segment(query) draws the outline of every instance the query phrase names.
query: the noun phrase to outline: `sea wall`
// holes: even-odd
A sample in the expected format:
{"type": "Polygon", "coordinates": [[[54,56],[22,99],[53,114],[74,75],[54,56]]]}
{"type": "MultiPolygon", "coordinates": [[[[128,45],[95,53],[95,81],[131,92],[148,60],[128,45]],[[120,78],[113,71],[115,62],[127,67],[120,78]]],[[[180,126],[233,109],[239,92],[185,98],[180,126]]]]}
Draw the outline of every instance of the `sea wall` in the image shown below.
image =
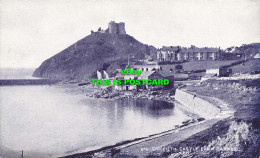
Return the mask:
{"type": "Polygon", "coordinates": [[[176,89],[175,98],[176,100],[191,110],[192,112],[197,114],[205,118],[206,119],[210,119],[215,117],[220,113],[220,109],[208,101],[205,100],[200,98],[194,93],[194,94],[180,89],[176,89]]]}
{"type": "Polygon", "coordinates": [[[42,79],[0,79],[0,86],[7,85],[38,85],[53,84],[58,82],[58,80],[42,79]]]}

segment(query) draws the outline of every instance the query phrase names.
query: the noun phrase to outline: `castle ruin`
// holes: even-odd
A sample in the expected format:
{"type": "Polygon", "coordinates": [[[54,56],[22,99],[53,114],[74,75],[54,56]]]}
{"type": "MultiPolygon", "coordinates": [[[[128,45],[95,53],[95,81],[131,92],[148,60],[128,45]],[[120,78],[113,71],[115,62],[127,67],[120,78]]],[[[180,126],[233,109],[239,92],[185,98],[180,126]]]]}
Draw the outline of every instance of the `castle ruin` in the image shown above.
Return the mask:
{"type": "Polygon", "coordinates": [[[116,23],[113,21],[111,21],[108,26],[109,33],[112,34],[126,34],[125,27],[125,23],[121,22],[120,23],[116,23]]]}
{"type": "MultiPolygon", "coordinates": [[[[110,23],[109,21],[108,28],[105,30],[104,30],[100,28],[96,32],[100,33],[105,33],[116,34],[123,35],[121,34],[126,34],[125,27],[125,23],[123,22],[115,23],[117,22],[112,21],[110,23]]],[[[94,33],[96,33],[93,31],[91,29],[91,34],[94,33]]]]}

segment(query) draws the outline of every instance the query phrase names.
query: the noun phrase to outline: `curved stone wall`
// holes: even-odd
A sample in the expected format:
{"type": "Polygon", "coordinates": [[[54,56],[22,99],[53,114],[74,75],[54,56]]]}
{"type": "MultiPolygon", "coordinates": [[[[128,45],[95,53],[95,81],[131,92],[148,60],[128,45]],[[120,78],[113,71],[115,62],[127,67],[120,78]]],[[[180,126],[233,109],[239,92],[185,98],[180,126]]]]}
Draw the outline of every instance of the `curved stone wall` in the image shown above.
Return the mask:
{"type": "Polygon", "coordinates": [[[192,112],[197,114],[205,118],[206,119],[210,119],[216,117],[219,113],[220,115],[220,109],[208,101],[205,100],[200,98],[194,94],[190,93],[180,89],[176,89],[175,98],[176,100],[191,110],[192,112]]]}

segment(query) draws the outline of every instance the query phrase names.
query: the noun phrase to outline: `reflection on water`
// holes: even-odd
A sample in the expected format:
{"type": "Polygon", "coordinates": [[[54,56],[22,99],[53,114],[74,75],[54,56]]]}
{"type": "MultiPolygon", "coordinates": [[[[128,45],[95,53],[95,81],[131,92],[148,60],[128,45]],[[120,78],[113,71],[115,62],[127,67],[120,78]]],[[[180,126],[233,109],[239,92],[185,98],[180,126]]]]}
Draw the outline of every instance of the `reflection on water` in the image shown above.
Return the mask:
{"type": "Polygon", "coordinates": [[[133,99],[121,100],[117,102],[122,105],[128,105],[133,107],[132,110],[138,111],[143,115],[147,115],[154,118],[164,117],[173,115],[173,111],[174,105],[173,103],[169,103],[164,101],[154,100],[150,100],[142,98],[140,98],[135,100],[133,99]]]}
{"type": "Polygon", "coordinates": [[[171,129],[176,125],[189,118],[185,113],[170,103],[159,101],[155,101],[144,99],[115,100],[95,99],[86,97],[83,93],[72,93],[70,89],[59,86],[7,86],[5,87],[0,87],[0,91],[1,127],[1,143],[6,147],[13,150],[20,150],[51,153],[52,154],[60,154],[73,152],[84,149],[88,150],[116,143],[122,141],[150,135],[156,133],[171,129]]]}

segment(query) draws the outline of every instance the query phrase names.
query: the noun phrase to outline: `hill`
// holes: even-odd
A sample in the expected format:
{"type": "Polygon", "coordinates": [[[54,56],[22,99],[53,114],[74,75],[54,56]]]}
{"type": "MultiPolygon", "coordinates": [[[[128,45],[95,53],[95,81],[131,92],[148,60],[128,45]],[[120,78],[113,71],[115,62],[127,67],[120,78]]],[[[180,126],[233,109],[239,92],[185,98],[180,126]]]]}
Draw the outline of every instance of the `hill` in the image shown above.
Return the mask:
{"type": "Polygon", "coordinates": [[[225,52],[230,53],[235,53],[233,54],[240,53],[245,54],[246,58],[246,59],[250,59],[254,57],[256,54],[260,52],[260,43],[252,43],[250,44],[244,44],[241,46],[237,47],[233,46],[226,49],[225,52]]]}
{"type": "Polygon", "coordinates": [[[260,71],[260,59],[253,59],[249,60],[243,63],[229,67],[232,68],[232,72],[235,73],[259,73],[260,71]]]}
{"type": "Polygon", "coordinates": [[[46,78],[66,80],[79,79],[79,80],[88,79],[96,75],[96,70],[104,70],[108,69],[111,74],[116,69],[127,63],[128,54],[131,58],[131,60],[136,60],[143,59],[147,54],[154,58],[156,57],[156,48],[141,43],[131,36],[124,34],[123,35],[115,34],[103,33],[95,32],[78,41],[59,53],[50,58],[46,60],[34,71],[33,76],[46,78]]]}
{"type": "Polygon", "coordinates": [[[253,47],[259,50],[260,50],[260,43],[250,43],[252,44],[248,44],[248,45],[253,47]]]}

